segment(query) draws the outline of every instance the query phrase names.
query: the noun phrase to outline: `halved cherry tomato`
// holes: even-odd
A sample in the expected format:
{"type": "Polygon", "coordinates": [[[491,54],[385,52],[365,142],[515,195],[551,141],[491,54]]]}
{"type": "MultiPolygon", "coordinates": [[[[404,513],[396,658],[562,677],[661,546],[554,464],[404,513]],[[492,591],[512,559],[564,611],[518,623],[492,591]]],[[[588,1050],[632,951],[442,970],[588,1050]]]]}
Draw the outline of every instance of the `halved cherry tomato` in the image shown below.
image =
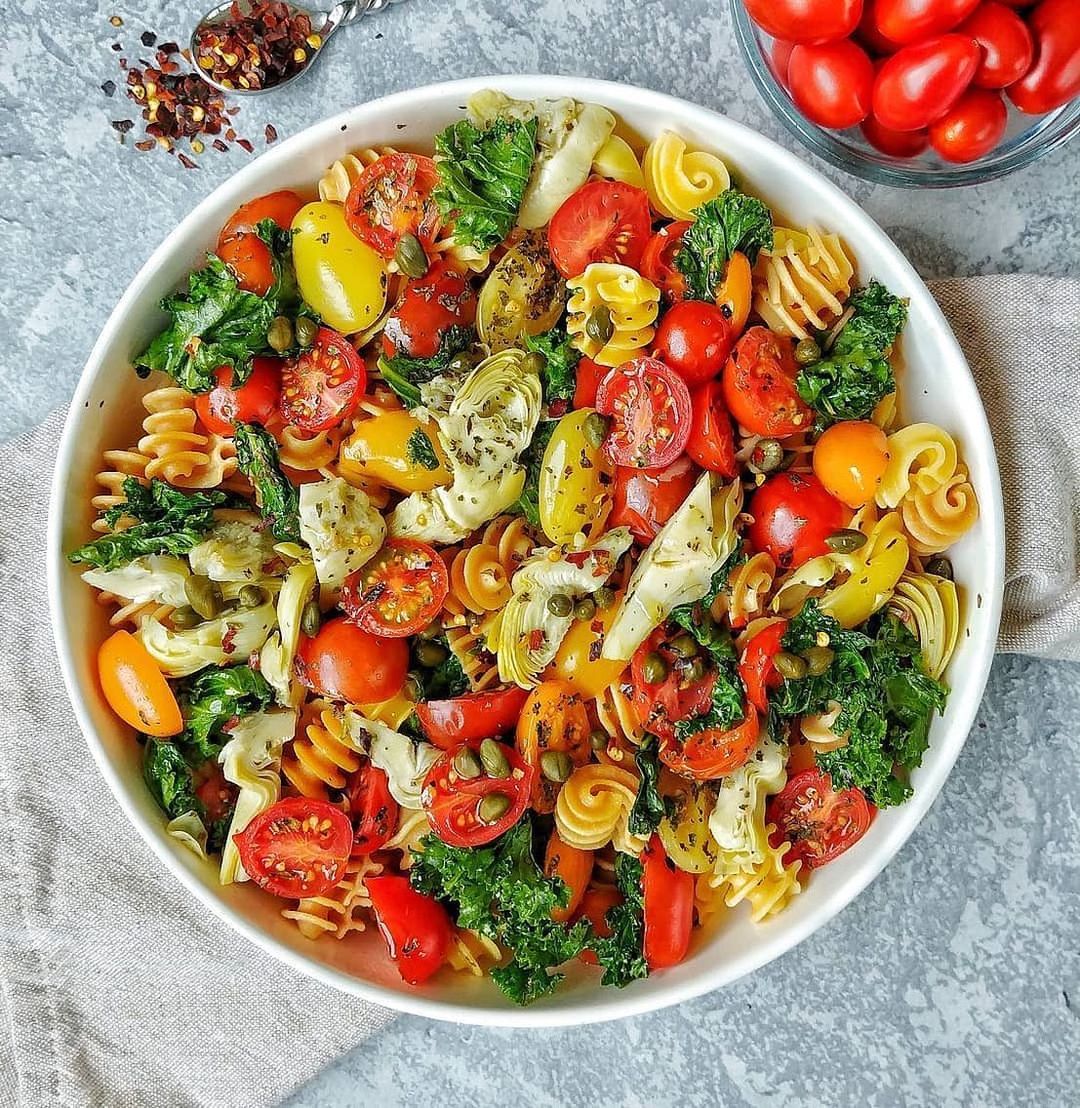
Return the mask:
{"type": "Polygon", "coordinates": [[[406,680],[409,662],[409,652],[405,640],[381,638],[361,629],[343,616],[326,621],[314,637],[301,636],[296,663],[297,676],[305,685],[321,695],[353,704],[372,704],[388,700],[401,690],[406,680]]]}
{"type": "Polygon", "coordinates": [[[760,326],[749,328],[738,341],[725,367],[723,375],[723,395],[729,411],[740,426],[753,433],[773,437],[783,437],[807,429],[813,414],[798,394],[795,383],[798,372],[792,340],[760,326]]]}
{"type": "Polygon", "coordinates": [[[426,737],[431,742],[445,751],[462,744],[507,734],[515,729],[529,692],[516,686],[504,688],[467,694],[456,698],[417,703],[415,711],[426,737]]]}
{"type": "Polygon", "coordinates": [[[369,762],[355,773],[349,783],[346,794],[349,814],[353,823],[352,857],[366,855],[380,849],[395,832],[399,814],[399,805],[389,791],[389,779],[385,771],[369,762]]]}
{"type": "Polygon", "coordinates": [[[745,687],[748,700],[763,715],[768,712],[768,690],[779,687],[783,680],[773,664],[773,657],[783,649],[782,640],[789,624],[784,620],[771,624],[756,634],[747,642],[739,662],[739,675],[745,687]]]}
{"type": "Polygon", "coordinates": [[[290,797],[279,801],[253,818],[241,832],[233,836],[245,872],[261,888],[275,896],[293,898],[321,896],[334,888],[343,876],[353,840],[352,826],[348,817],[340,808],[326,801],[304,797],[290,797]]]}
{"type": "Polygon", "coordinates": [[[475,321],[477,302],[475,292],[465,277],[441,260],[434,263],[423,278],[410,280],[386,322],[383,335],[383,350],[392,357],[396,353],[418,358],[431,357],[438,353],[445,333],[453,326],[472,326],[475,321]]]}
{"type": "Polygon", "coordinates": [[[881,34],[887,39],[901,46],[921,42],[956,28],[978,5],[981,0],[876,0],[876,23],[881,34]]]}
{"type": "Polygon", "coordinates": [[[1042,0],[1027,17],[1027,24],[1034,39],[1035,62],[1020,80],[1009,86],[1007,94],[1017,108],[1026,114],[1042,114],[1054,110],[1080,94],[1080,20],[1074,0],[1042,0]]]}
{"type": "MultiPolygon", "coordinates": [[[[605,938],[611,937],[612,929],[607,920],[607,914],[610,909],[622,903],[624,898],[614,886],[601,885],[590,888],[585,892],[576,919],[587,919],[591,925],[593,931],[598,937],[605,938]]],[[[594,951],[586,947],[579,956],[582,962],[591,965],[598,965],[599,961],[594,951]]]]}
{"type": "Polygon", "coordinates": [[[1023,20],[1012,8],[995,0],[988,0],[980,4],[958,29],[958,33],[968,35],[976,41],[982,50],[982,55],[972,84],[984,88],[1003,88],[1016,82],[1030,70],[1034,55],[1034,44],[1031,34],[1023,20]]]}
{"type": "Polygon", "coordinates": [[[657,286],[673,303],[685,298],[687,290],[686,278],[675,266],[675,256],[682,247],[684,235],[691,225],[690,221],[678,221],[666,225],[652,235],[645,247],[641,257],[640,272],[657,286]]]}
{"type": "Polygon", "coordinates": [[[873,113],[881,124],[896,131],[912,131],[924,128],[943,116],[956,102],[971,83],[981,56],[981,50],[972,38],[958,34],[945,34],[933,39],[903,48],[883,62],[878,70],[873,91],[873,113]]]}
{"type": "Polygon", "coordinates": [[[701,467],[731,479],[739,474],[740,467],[735,455],[734,432],[723,394],[723,387],[720,380],[713,380],[705,383],[691,393],[692,416],[690,433],[686,447],[687,454],[701,467]]]}
{"type": "Polygon", "coordinates": [[[667,742],[675,742],[675,723],[704,714],[709,710],[716,677],[712,670],[695,680],[691,670],[693,659],[683,659],[669,644],[680,632],[669,633],[665,625],[655,629],[635,653],[631,661],[632,703],[643,728],[667,742]],[[665,663],[665,676],[658,682],[649,681],[646,675],[647,662],[651,655],[658,655],[665,663]]]}
{"type": "Polygon", "coordinates": [[[991,89],[971,88],[943,116],[929,127],[930,144],[943,159],[956,163],[969,163],[982,157],[996,147],[1004,136],[1008,122],[1008,110],[1000,93],[991,89]]]}
{"type": "Polygon", "coordinates": [[[277,409],[280,387],[281,360],[269,357],[257,357],[253,359],[251,374],[244,383],[234,388],[232,384],[233,368],[224,364],[214,371],[215,385],[209,392],[195,395],[195,408],[201,422],[210,432],[224,436],[232,436],[237,421],[264,424],[277,409]]]}
{"type": "Polygon", "coordinates": [[[139,640],[126,631],[115,631],[101,646],[98,655],[98,672],[103,693],[107,702],[117,716],[132,727],[150,736],[165,737],[177,734],[184,729],[184,721],[176,697],[154,659],[139,640]]]}
{"type": "Polygon", "coordinates": [[[783,859],[785,866],[800,861],[810,869],[822,866],[836,858],[856,843],[868,829],[876,813],[876,809],[859,789],[852,787],[839,792],[834,791],[830,776],[816,769],[808,769],[791,778],[783,790],[768,801],[765,819],[777,828],[769,840],[774,848],[786,842],[791,844],[783,859]]]}
{"type": "Polygon", "coordinates": [[[219,236],[219,241],[223,241],[241,234],[253,233],[259,223],[266,219],[270,219],[282,229],[289,229],[298,211],[303,207],[305,202],[296,192],[289,190],[279,190],[243,204],[236,210],[223,227],[219,236]]]}
{"type": "Polygon", "coordinates": [[[593,870],[594,852],[573,847],[563,841],[557,831],[553,831],[548,841],[545,854],[544,873],[550,877],[557,877],[563,881],[569,890],[570,896],[566,906],[553,909],[551,916],[557,922],[566,922],[573,916],[582,902],[593,870]]]}
{"type": "Polygon", "coordinates": [[[784,472],[768,478],[752,495],[748,510],[753,519],[746,533],[754,550],[767,552],[782,569],[795,568],[814,557],[828,553],[829,548],[825,540],[831,535],[846,527],[851,517],[851,511],[829,493],[815,475],[784,472]]]}
{"type": "Polygon", "coordinates": [[[642,886],[644,906],[644,926],[643,953],[650,971],[674,966],[684,960],[688,951],[693,927],[694,894],[695,882],[693,875],[680,869],[668,858],[658,834],[654,834],[643,852],[642,886]]]}
{"type": "Polygon", "coordinates": [[[928,149],[929,139],[926,129],[910,131],[896,131],[886,127],[874,116],[870,114],[861,126],[861,131],[868,142],[881,152],[894,157],[903,158],[915,157],[928,149]]]}
{"type": "Polygon", "coordinates": [[[427,544],[414,539],[392,538],[386,541],[375,557],[348,578],[343,586],[340,604],[349,619],[371,634],[392,638],[406,637],[429,625],[441,609],[449,590],[449,576],[446,564],[436,551],[427,544]]]}
{"type": "Polygon", "coordinates": [[[690,388],[718,376],[735,342],[735,332],[728,318],[716,305],[697,300],[687,300],[675,304],[663,315],[654,340],[652,351],[653,355],[679,374],[690,388]]]}
{"type": "Polygon", "coordinates": [[[483,772],[477,777],[463,778],[458,773],[453,762],[461,750],[479,745],[475,743],[464,743],[455,748],[445,751],[429,770],[422,789],[421,802],[438,837],[448,845],[460,847],[477,847],[492,841],[516,823],[528,805],[536,770],[526,762],[512,745],[503,744],[502,749],[511,769],[506,777],[492,777],[483,772]],[[495,795],[505,798],[507,805],[501,815],[488,820],[481,818],[481,806],[485,798],[495,795]]]}
{"type": "Polygon", "coordinates": [[[698,471],[691,459],[684,454],[662,470],[646,471],[624,467],[616,467],[613,494],[613,508],[608,520],[608,527],[626,526],[643,547],[652,541],[690,493],[698,476],[698,471]]]}
{"type": "Polygon", "coordinates": [[[314,345],[282,363],[282,384],[279,406],[286,421],[309,432],[322,432],[339,425],[351,416],[366,388],[367,372],[362,358],[344,336],[326,327],[319,327],[314,345]]]}
{"type": "Polygon", "coordinates": [[[352,185],[345,203],[346,220],[351,231],[385,258],[392,258],[403,234],[412,233],[426,249],[433,243],[441,222],[439,211],[432,197],[439,178],[432,158],[410,153],[393,153],[381,157],[366,168],[352,185]]]}
{"type": "Polygon", "coordinates": [[[789,90],[796,105],[807,118],[822,127],[841,130],[856,125],[865,119],[870,112],[874,79],[874,65],[867,53],[854,41],[846,39],[822,44],[796,45],[791,54],[787,72],[789,90]]]}
{"type": "Polygon", "coordinates": [[[815,445],[813,455],[813,471],[829,493],[851,508],[859,508],[873,500],[890,458],[887,437],[881,429],[870,421],[841,421],[824,431],[815,445]]]}
{"type": "Polygon", "coordinates": [[[248,202],[237,209],[224,226],[219,236],[216,248],[217,255],[235,274],[241,288],[264,297],[273,286],[275,279],[272,255],[268,247],[256,233],[257,224],[265,219],[270,219],[283,229],[288,229],[304,202],[296,193],[288,190],[281,190],[248,202]]]}
{"type": "Polygon", "coordinates": [[[578,409],[595,407],[597,391],[601,380],[610,372],[608,367],[600,366],[590,358],[583,356],[579,361],[577,366],[573,407],[578,409]]]}
{"type": "Polygon", "coordinates": [[[660,759],[674,772],[700,780],[713,780],[732,772],[746,763],[756,747],[760,732],[757,709],[746,701],[743,720],[729,729],[706,729],[692,735],[680,746],[674,743],[660,747],[660,759]]]}
{"type": "MultiPolygon", "coordinates": [[[[589,743],[590,727],[584,703],[579,695],[564,682],[557,680],[547,680],[541,682],[528,696],[517,724],[515,745],[524,760],[539,771],[541,759],[546,751],[566,753],[575,767],[589,761],[591,748],[589,743]]],[[[549,813],[554,810],[561,783],[548,779],[541,771],[534,775],[532,806],[538,812],[549,813]]]]}
{"type": "Polygon", "coordinates": [[[690,428],[690,397],[686,384],[674,371],[655,358],[639,357],[611,370],[599,386],[596,405],[599,412],[612,418],[612,423],[604,442],[605,454],[613,464],[651,470],[661,469],[673,462],[684,450],[690,428]]]}
{"type": "Polygon", "coordinates": [[[651,232],[651,218],[648,196],[644,190],[620,181],[596,180],[584,184],[563,203],[552,218],[548,230],[549,250],[556,267],[564,278],[578,277],[593,263],[618,263],[637,268],[651,232]]]}
{"type": "Polygon", "coordinates": [[[367,878],[365,883],[379,930],[403,980],[412,985],[420,985],[427,981],[444,963],[453,938],[454,928],[446,909],[436,900],[412,888],[408,878],[397,875],[379,875],[367,878]]]}
{"type": "Polygon", "coordinates": [[[845,38],[854,32],[862,12],[862,0],[745,0],[745,7],[751,19],[771,36],[793,42],[822,42],[845,38]]]}

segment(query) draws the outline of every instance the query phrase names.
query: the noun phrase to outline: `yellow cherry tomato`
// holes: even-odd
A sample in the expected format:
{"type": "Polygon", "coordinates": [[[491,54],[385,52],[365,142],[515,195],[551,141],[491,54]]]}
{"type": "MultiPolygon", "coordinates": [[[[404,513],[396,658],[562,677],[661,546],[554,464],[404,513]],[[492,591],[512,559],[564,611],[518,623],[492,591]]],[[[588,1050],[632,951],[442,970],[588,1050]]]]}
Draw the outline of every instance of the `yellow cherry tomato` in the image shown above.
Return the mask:
{"type": "Polygon", "coordinates": [[[293,220],[293,256],[299,289],[304,299],[331,327],[347,335],[364,330],[376,321],[385,306],[387,277],[384,259],[353,234],[346,224],[343,206],[319,200],[304,206],[293,220]]]}
{"type": "Polygon", "coordinates": [[[184,729],[184,721],[176,698],[157,664],[139,640],[126,631],[117,631],[101,645],[98,656],[98,666],[101,688],[110,707],[125,723],[150,736],[165,737],[177,734],[184,729]]]}
{"type": "Polygon", "coordinates": [[[752,271],[748,258],[742,253],[737,251],[732,254],[725,270],[724,277],[716,292],[716,303],[722,309],[727,308],[727,315],[735,335],[741,334],[745,326],[750,312],[752,293],[752,271]]]}
{"type": "Polygon", "coordinates": [[[813,469],[817,477],[832,495],[851,508],[858,508],[872,501],[883,476],[889,457],[887,438],[883,431],[873,423],[865,421],[845,421],[833,425],[822,434],[815,446],[813,456],[813,469]]]}
{"type": "Polygon", "coordinates": [[[538,495],[541,526],[548,539],[556,545],[570,543],[579,531],[590,539],[600,536],[612,507],[613,471],[599,446],[593,445],[586,435],[586,424],[597,416],[593,409],[578,409],[560,419],[548,443],[541,465],[538,495]]]}
{"type": "Polygon", "coordinates": [[[572,689],[586,699],[594,699],[618,679],[626,668],[626,662],[606,660],[600,657],[604,637],[614,620],[621,598],[621,594],[608,608],[598,611],[593,619],[575,621],[563,639],[553,664],[551,674],[566,682],[572,689]]]}
{"type": "Polygon", "coordinates": [[[406,411],[389,411],[358,422],[353,433],[342,446],[339,467],[343,477],[368,477],[401,492],[429,491],[438,486],[449,484],[452,476],[433,425],[424,426],[406,411]]]}
{"type": "Polygon", "coordinates": [[[681,869],[696,874],[712,872],[717,860],[717,846],[709,830],[709,819],[716,805],[717,791],[711,783],[688,780],[665,769],[661,774],[659,785],[661,796],[672,801],[670,813],[659,823],[658,832],[669,858],[681,869]]]}
{"type": "Polygon", "coordinates": [[[551,259],[544,232],[529,232],[502,257],[486,280],[477,300],[476,324],[480,336],[493,353],[518,346],[523,334],[536,335],[552,328],[562,314],[566,299],[565,285],[551,259]]]}

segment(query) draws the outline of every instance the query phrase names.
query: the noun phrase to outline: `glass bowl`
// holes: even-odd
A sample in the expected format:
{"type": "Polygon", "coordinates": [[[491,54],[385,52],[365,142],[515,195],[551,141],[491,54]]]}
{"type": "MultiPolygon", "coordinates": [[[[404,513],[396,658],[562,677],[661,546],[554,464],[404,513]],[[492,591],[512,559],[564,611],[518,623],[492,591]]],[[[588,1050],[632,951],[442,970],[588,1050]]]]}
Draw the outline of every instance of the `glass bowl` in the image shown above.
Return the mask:
{"type": "Polygon", "coordinates": [[[759,93],[783,125],[811,151],[841,169],[869,181],[905,188],[946,188],[989,181],[1026,167],[1066,142],[1080,130],[1080,98],[1040,118],[1022,114],[1010,106],[1008,130],[1000,145],[981,159],[962,165],[946,162],[931,149],[913,158],[899,158],[881,153],[868,143],[858,126],[840,132],[821,128],[803,116],[773,71],[771,61],[774,39],[751,22],[741,0],[729,0],[736,40],[759,93]]]}

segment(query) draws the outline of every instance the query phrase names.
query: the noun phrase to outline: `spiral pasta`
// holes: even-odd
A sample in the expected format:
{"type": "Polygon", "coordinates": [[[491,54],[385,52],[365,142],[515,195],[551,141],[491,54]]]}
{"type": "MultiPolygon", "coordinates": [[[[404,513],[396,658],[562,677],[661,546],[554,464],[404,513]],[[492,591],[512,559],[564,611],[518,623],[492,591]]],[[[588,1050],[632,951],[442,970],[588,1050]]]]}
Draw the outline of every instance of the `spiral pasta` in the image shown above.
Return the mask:
{"type": "Polygon", "coordinates": [[[298,733],[282,757],[282,773],[297,791],[305,796],[320,799],[328,799],[328,789],[341,790],[346,786],[349,775],[360,768],[360,756],[344,738],[345,727],[337,711],[325,700],[311,700],[304,708],[304,713],[298,733]]]}
{"type": "Polygon", "coordinates": [[[279,445],[279,461],[295,480],[333,475],[331,467],[337,458],[344,432],[343,428],[336,428],[329,431],[314,433],[305,431],[292,425],[268,428],[274,433],[279,445]]]}
{"type": "Polygon", "coordinates": [[[939,679],[947,667],[959,639],[960,619],[958,590],[952,580],[929,573],[904,573],[897,586],[890,604],[890,610],[906,624],[919,641],[927,671],[932,678],[939,679]]]}
{"type": "Polygon", "coordinates": [[[171,606],[155,600],[129,600],[107,591],[97,593],[96,601],[103,606],[116,608],[109,614],[109,625],[116,628],[129,627],[136,630],[151,618],[164,623],[175,609],[171,606]]]}
{"type": "Polygon", "coordinates": [[[475,976],[483,976],[490,967],[502,961],[503,951],[493,939],[474,930],[465,928],[456,929],[447,954],[447,963],[453,970],[475,976]]]}
{"type": "Polygon", "coordinates": [[[576,768],[561,789],[555,806],[555,821],[559,834],[567,844],[583,849],[596,850],[611,843],[622,853],[639,854],[644,847],[645,840],[628,832],[627,821],[637,793],[638,780],[634,774],[612,765],[590,764],[576,768]]]}
{"type": "Polygon", "coordinates": [[[496,611],[504,607],[511,595],[510,580],[516,570],[528,556],[535,544],[528,531],[527,521],[521,516],[500,516],[487,525],[477,542],[462,549],[453,558],[450,565],[450,593],[447,604],[452,614],[468,612],[479,614],[496,611]]]}
{"type": "Polygon", "coordinates": [[[446,626],[445,632],[449,648],[459,662],[473,690],[480,691],[499,684],[497,657],[491,646],[497,639],[497,631],[500,613],[490,613],[483,617],[449,616],[460,621],[457,625],[446,626]]]}
{"type": "Polygon", "coordinates": [[[655,334],[654,324],[658,316],[660,292],[655,285],[628,266],[609,263],[593,263],[588,266],[583,274],[566,282],[571,294],[568,304],[567,330],[575,348],[603,366],[618,366],[638,355],[652,342],[655,334]],[[605,308],[609,311],[613,331],[605,343],[588,334],[588,321],[594,311],[605,308]]]}
{"type": "Polygon", "coordinates": [[[366,885],[368,879],[381,873],[385,867],[367,855],[347,861],[345,875],[332,890],[321,896],[300,899],[293,908],[282,910],[281,915],[295,923],[303,936],[313,940],[328,934],[339,940],[352,932],[366,930],[363,914],[371,909],[372,904],[366,885]]]}
{"type": "Polygon", "coordinates": [[[637,157],[629,143],[620,136],[612,134],[593,158],[592,172],[602,177],[623,182],[639,188],[645,188],[645,178],[637,157]]]}
{"type": "Polygon", "coordinates": [[[426,813],[421,809],[400,808],[398,823],[394,833],[382,847],[387,851],[400,851],[399,868],[406,871],[411,868],[414,857],[418,853],[421,840],[433,831],[426,813]]]}
{"type": "MultiPolygon", "coordinates": [[[[105,450],[102,456],[102,467],[95,475],[94,480],[100,491],[91,498],[91,505],[100,514],[92,525],[95,532],[106,533],[111,529],[103,517],[108,510],[127,501],[123,489],[124,481],[130,477],[145,480],[148,458],[138,450],[105,450]]],[[[124,527],[124,521],[120,520],[118,529],[124,527]]]]}
{"type": "Polygon", "coordinates": [[[764,612],[767,598],[772,589],[777,567],[771,556],[764,552],[758,552],[732,570],[728,579],[728,616],[733,628],[742,628],[754,617],[764,612]]]}
{"type": "Polygon", "coordinates": [[[904,527],[911,540],[911,547],[918,555],[929,555],[941,552],[957,542],[974,524],[978,517],[978,500],[964,470],[959,470],[942,485],[930,493],[916,488],[903,502],[900,509],[904,527]]]}
{"type": "Polygon", "coordinates": [[[648,147],[642,165],[647,192],[654,208],[669,218],[677,220],[691,220],[695,209],[718,196],[730,187],[730,174],[724,163],[713,154],[702,151],[688,151],[687,142],[673,132],[665,130],[648,147]]]}
{"type": "Polygon", "coordinates": [[[144,474],[147,479],[161,478],[181,488],[215,488],[236,472],[235,448],[233,440],[199,429],[194,396],[180,387],[166,387],[151,391],[142,398],[147,414],[143,422],[144,435],[139,441],[137,449],[147,459],[144,474]]]}
{"type": "Polygon", "coordinates": [[[645,730],[625,688],[615,681],[594,701],[594,710],[598,726],[609,735],[607,747],[597,753],[601,760],[618,765],[626,764],[632,760],[632,751],[640,745],[645,737],[645,730]]]}
{"type": "Polygon", "coordinates": [[[774,848],[769,841],[776,829],[771,823],[766,828],[766,845],[763,860],[748,871],[714,876],[709,880],[721,894],[727,907],[732,908],[747,900],[751,907],[751,919],[757,924],[785,908],[792,897],[801,892],[801,884],[797,878],[802,864],[798,860],[788,867],[784,865],[783,858],[790,846],[786,841],[774,848]]]}
{"type": "Polygon", "coordinates": [[[924,493],[931,493],[949,481],[957,473],[958,453],[955,441],[949,433],[939,426],[928,423],[917,423],[900,429],[888,437],[889,459],[876,494],[876,501],[881,507],[896,508],[913,488],[924,493]]]}
{"type": "Polygon", "coordinates": [[[848,732],[838,731],[835,726],[843,708],[838,701],[829,701],[827,708],[824,712],[805,715],[799,721],[800,731],[804,740],[812,746],[815,752],[823,752],[840,748],[848,743],[848,732]]]}
{"type": "Polygon", "coordinates": [[[375,150],[365,150],[357,153],[348,153],[330,165],[319,180],[317,187],[319,200],[344,204],[353,185],[363,172],[364,168],[379,156],[375,150]]]}

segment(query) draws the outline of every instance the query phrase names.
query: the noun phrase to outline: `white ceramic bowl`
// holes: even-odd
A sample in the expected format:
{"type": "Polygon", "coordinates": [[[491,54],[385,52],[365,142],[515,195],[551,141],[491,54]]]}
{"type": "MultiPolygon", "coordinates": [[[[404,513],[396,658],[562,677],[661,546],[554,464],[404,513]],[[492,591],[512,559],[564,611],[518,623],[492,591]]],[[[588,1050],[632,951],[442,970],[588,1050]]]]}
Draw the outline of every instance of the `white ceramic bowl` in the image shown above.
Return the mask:
{"type": "Polygon", "coordinates": [[[1003,519],[999,479],[990,432],[970,371],[942,314],[917,274],[888,237],[857,205],[809,166],[771,141],[715,113],[651,91],[577,77],[519,76],[472,79],[421,88],[362,105],[310,128],[265,154],[221,186],[168,234],[127,290],[96,343],[76,392],[60,449],[52,500],[48,558],[53,624],[63,671],[75,712],[93,754],[124,811],[160,859],[200,902],[273,955],[328,984],[389,1007],[430,1017],[488,1024],[565,1025],[613,1018],[659,1008],[722,986],[779,956],[839,912],[882,870],[929,809],[963,745],[985,687],[999,619],[1003,574],[1003,519]],[[103,702],[95,675],[95,653],[107,630],[103,611],[63,554],[86,539],[91,518],[90,499],[102,449],[136,441],[141,410],[138,399],[146,389],[130,369],[130,360],[163,324],[157,301],[180,284],[213,245],[217,230],[241,202],[279,188],[310,190],[324,167],[352,148],[387,143],[428,150],[433,134],[460,116],[471,92],[495,86],[516,97],[570,96],[604,104],[644,141],[670,126],[692,143],[720,154],[747,189],[763,197],[789,226],[817,225],[840,233],[857,261],[860,281],[876,276],[895,292],[910,298],[910,321],[902,342],[901,396],[906,419],[934,419],[958,438],[982,507],[978,525],[952,553],[958,579],[964,586],[966,628],[947,676],[953,688],[945,715],[935,722],[926,761],[914,775],[915,796],[904,806],[882,813],[858,846],[813,876],[802,893],[778,919],[754,926],[744,909],[735,911],[715,934],[699,934],[687,961],[621,991],[600,988],[596,972],[575,966],[557,996],[523,1010],[507,1003],[490,982],[446,973],[421,989],[402,984],[374,929],[346,940],[310,942],[278,914],[281,904],[248,885],[218,886],[215,866],[203,864],[164,833],[164,821],[140,778],[140,748],[103,702]]]}

